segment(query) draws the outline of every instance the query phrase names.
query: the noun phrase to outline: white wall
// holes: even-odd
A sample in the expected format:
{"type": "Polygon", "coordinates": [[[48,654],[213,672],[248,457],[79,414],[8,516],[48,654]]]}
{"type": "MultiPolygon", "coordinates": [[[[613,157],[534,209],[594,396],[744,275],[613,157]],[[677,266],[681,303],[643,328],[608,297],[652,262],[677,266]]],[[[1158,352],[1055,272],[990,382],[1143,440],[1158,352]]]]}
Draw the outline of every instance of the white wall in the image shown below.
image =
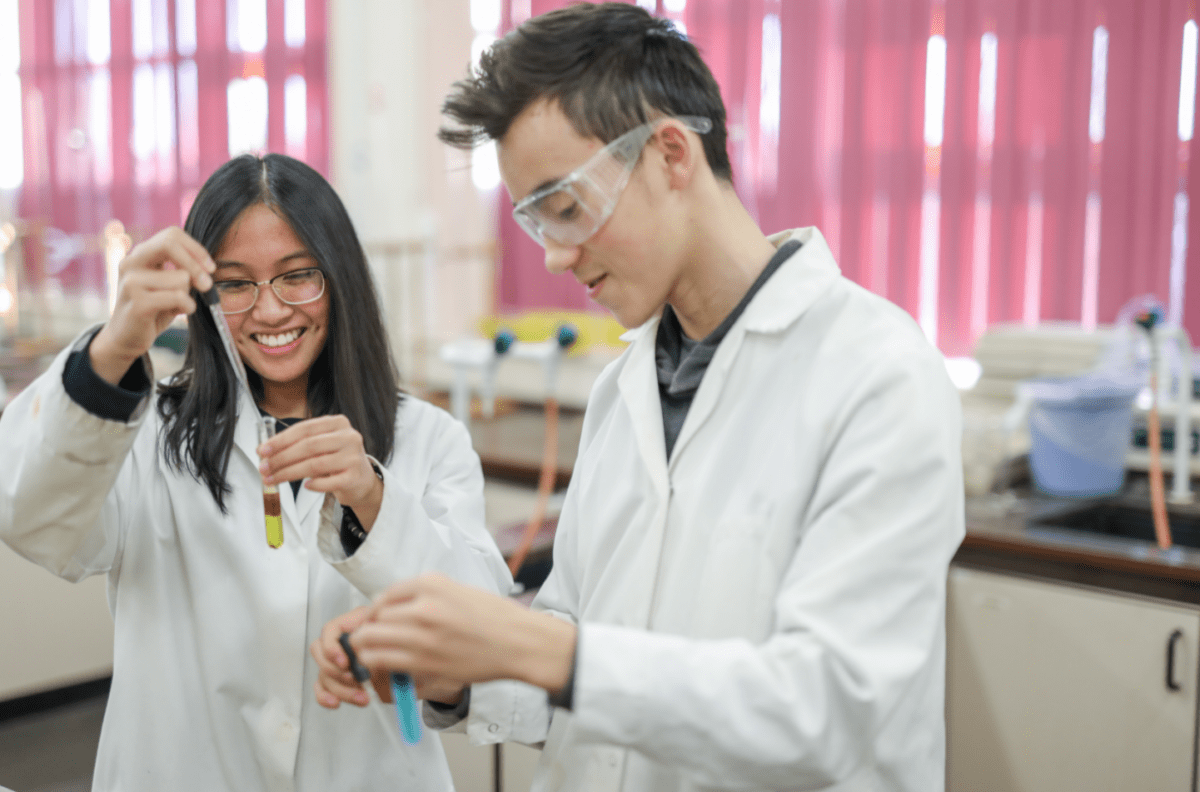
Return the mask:
{"type": "Polygon", "coordinates": [[[331,0],[329,38],[332,159],[332,180],[346,204],[371,257],[404,376],[419,380],[425,372],[423,356],[442,342],[471,331],[480,317],[492,310],[494,232],[491,196],[478,194],[470,179],[470,154],[449,148],[436,139],[441,103],[452,82],[466,76],[472,37],[468,1],[430,3],[415,0],[331,0]]]}

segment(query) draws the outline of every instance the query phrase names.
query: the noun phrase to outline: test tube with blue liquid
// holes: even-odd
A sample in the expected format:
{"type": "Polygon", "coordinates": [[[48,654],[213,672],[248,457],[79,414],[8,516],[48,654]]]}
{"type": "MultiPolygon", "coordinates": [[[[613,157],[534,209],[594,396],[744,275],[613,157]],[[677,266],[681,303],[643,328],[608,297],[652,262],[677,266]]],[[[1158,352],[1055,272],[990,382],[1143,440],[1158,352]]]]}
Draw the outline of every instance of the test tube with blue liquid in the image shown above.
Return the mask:
{"type": "Polygon", "coordinates": [[[370,672],[358,659],[349,641],[350,633],[344,633],[339,637],[339,642],[346,653],[351,673],[355,679],[368,693],[373,709],[396,746],[401,749],[398,733],[403,736],[404,743],[415,746],[420,740],[422,735],[419,708],[411,678],[407,673],[391,673],[391,687],[397,715],[398,730],[389,721],[384,712],[384,705],[371,683],[370,672]]]}

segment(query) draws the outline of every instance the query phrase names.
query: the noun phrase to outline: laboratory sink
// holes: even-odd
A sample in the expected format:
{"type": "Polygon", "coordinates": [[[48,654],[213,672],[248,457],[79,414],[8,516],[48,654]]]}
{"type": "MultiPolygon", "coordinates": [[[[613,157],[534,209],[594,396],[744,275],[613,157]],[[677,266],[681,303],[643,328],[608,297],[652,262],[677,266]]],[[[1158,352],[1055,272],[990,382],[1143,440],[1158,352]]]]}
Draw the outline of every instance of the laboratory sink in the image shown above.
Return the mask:
{"type": "MultiPolygon", "coordinates": [[[[1107,536],[1120,537],[1154,543],[1155,539],[1154,526],[1149,504],[1118,499],[1090,502],[1030,520],[1030,526],[1074,529],[1107,536]]],[[[1168,508],[1168,518],[1174,544],[1194,548],[1200,548],[1200,511],[1193,507],[1188,509],[1168,508]]]]}

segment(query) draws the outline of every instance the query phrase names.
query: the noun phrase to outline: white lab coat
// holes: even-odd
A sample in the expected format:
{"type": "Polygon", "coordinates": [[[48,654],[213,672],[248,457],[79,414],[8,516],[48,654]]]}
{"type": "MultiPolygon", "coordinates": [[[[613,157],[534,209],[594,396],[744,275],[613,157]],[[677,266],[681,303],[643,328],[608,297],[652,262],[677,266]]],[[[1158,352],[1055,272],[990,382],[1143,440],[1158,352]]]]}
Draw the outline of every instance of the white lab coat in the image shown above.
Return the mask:
{"type": "Polygon", "coordinates": [[[327,621],[361,604],[392,581],[434,569],[490,591],[507,592],[512,580],[484,524],[481,469],[464,427],[446,413],[409,396],[398,410],[395,453],[384,471],[384,497],[377,521],[362,547],[347,560],[339,542],[340,508],[333,497],[280,485],[285,541],[279,550],[266,545],[254,406],[243,390],[229,470],[228,515],[222,515],[208,490],[189,475],[167,468],[158,441],[160,422],[151,396],[128,424],[100,419],[73,402],[62,386],[65,349],[50,369],[15,400],[0,417],[0,537],[19,553],[69,581],[107,572],[115,632],[113,681],[103,725],[93,787],[97,792],[253,790],[327,792],[331,790],[448,790],[453,787],[438,738],[429,736],[399,756],[374,714],[350,705],[329,712],[315,702],[316,667],[307,650],[327,621]]]}
{"type": "Polygon", "coordinates": [[[556,534],[553,570],[533,606],[581,624],[573,713],[555,710],[551,726],[544,692],[511,682],[475,686],[466,729],[475,741],[546,741],[534,790],[656,792],[695,790],[896,790],[934,792],[944,787],[944,613],[948,564],[964,533],[959,400],[938,353],[901,309],[843,279],[820,232],[810,228],[773,236],[776,246],[792,236],[805,243],[765,284],[723,340],[699,388],[667,464],[654,359],[657,319],[628,334],[632,346],[600,376],[589,399],[580,450],[556,534]]]}

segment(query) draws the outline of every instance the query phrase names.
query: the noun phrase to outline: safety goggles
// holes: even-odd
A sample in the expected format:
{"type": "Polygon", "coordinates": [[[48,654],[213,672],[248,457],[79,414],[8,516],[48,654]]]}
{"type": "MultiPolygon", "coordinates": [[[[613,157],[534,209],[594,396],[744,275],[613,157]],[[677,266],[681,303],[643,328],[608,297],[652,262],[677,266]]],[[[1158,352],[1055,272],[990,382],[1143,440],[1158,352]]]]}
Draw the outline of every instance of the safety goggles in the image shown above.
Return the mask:
{"type": "MultiPolygon", "coordinates": [[[[613,212],[643,149],[663,119],[656,119],[633,129],[618,137],[597,152],[583,165],[564,178],[523,198],[513,209],[514,219],[534,240],[544,247],[546,238],[563,245],[579,245],[595,234],[613,212]]],[[[703,117],[682,116],[675,118],[691,131],[704,135],[712,129],[712,120],[703,117]]]]}

